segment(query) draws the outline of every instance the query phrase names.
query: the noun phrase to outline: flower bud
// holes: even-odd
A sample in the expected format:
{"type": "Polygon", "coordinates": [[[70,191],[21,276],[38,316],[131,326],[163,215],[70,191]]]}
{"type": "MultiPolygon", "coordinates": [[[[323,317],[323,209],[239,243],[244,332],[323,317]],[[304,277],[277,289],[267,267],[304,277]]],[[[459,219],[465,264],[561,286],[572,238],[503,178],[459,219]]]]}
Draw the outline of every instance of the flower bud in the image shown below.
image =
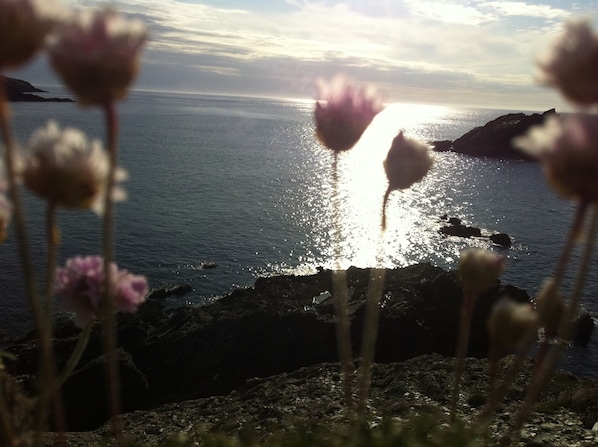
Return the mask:
{"type": "Polygon", "coordinates": [[[16,67],[26,62],[43,46],[46,37],[60,16],[61,11],[53,0],[0,0],[0,70],[16,67]]]}
{"type": "Polygon", "coordinates": [[[530,303],[518,303],[507,297],[498,300],[491,312],[488,322],[488,328],[490,340],[498,350],[507,351],[512,351],[518,349],[524,341],[533,334],[538,329],[539,323],[539,318],[530,303]]]}
{"type": "Polygon", "coordinates": [[[138,20],[128,20],[110,8],[92,12],[86,10],[71,22],[63,26],[49,49],[51,65],[67,86],[74,92],[81,104],[88,105],[99,105],[108,102],[123,99],[138,70],[141,50],[147,36],[146,26],[138,20]]]}
{"type": "Polygon", "coordinates": [[[389,184],[388,190],[407,189],[415,183],[423,179],[433,164],[433,160],[430,151],[430,146],[413,139],[405,137],[402,131],[393,139],[391,147],[384,162],[384,167],[389,184]]]}
{"type": "Polygon", "coordinates": [[[469,248],[462,251],[461,254],[458,269],[459,277],[464,290],[475,293],[480,293],[494,286],[503,270],[505,260],[504,256],[497,254],[487,250],[476,248],[469,248]]]}
{"type": "Polygon", "coordinates": [[[329,82],[319,81],[318,86],[318,95],[315,112],[316,132],[317,137],[324,146],[336,152],[346,151],[352,148],[360,138],[373,119],[383,108],[381,99],[376,92],[355,86],[351,81],[339,75],[329,82]]]}
{"type": "MultiPolygon", "coordinates": [[[[106,187],[109,165],[108,155],[98,140],[89,141],[84,133],[76,129],[68,128],[61,130],[55,122],[50,121],[45,128],[37,129],[31,137],[28,147],[28,154],[24,157],[23,179],[26,186],[33,192],[42,198],[59,207],[91,209],[101,214],[104,202],[103,198],[106,187]]],[[[118,187],[112,192],[114,200],[124,200],[124,192],[118,187]]],[[[116,174],[116,180],[125,180],[126,172],[118,167],[116,174]]]]}
{"type": "Polygon", "coordinates": [[[585,20],[578,20],[567,23],[565,31],[549,50],[537,63],[540,70],[540,81],[547,85],[553,86],[559,89],[566,98],[575,103],[584,105],[598,102],[598,85],[595,81],[598,77],[598,37],[592,30],[589,22],[585,20]]]}
{"type": "Polygon", "coordinates": [[[564,302],[561,294],[557,286],[556,282],[553,278],[549,278],[543,285],[535,301],[536,309],[538,313],[542,327],[544,327],[546,337],[553,337],[557,335],[563,314],[564,310],[564,302]]]}

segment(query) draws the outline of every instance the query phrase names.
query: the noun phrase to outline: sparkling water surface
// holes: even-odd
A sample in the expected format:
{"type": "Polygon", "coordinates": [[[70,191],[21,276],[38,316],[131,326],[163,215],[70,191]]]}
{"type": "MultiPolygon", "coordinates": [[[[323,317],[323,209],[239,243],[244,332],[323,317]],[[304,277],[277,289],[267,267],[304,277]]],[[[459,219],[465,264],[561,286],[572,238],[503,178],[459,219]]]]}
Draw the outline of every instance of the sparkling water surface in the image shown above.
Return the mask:
{"type": "MultiPolygon", "coordinates": [[[[406,191],[394,191],[389,200],[387,232],[380,232],[382,198],[387,184],[381,164],[397,131],[425,141],[455,139],[471,129],[510,111],[393,103],[379,115],[353,150],[340,155],[338,162],[339,200],[335,203],[332,176],[333,155],[315,141],[312,115],[314,102],[149,92],[134,92],[117,108],[120,117],[119,160],[130,176],[124,185],[129,199],[116,205],[115,252],[119,267],[147,276],[152,286],[190,284],[194,291],[182,298],[169,298],[169,305],[197,305],[239,287],[251,286],[258,275],[282,273],[312,273],[317,266],[338,267],[402,266],[425,261],[446,268],[453,268],[463,247],[478,246],[502,252],[508,257],[503,281],[534,293],[553,270],[573,215],[574,205],[556,196],[547,186],[540,168],[535,163],[467,157],[451,153],[435,153],[435,165],[423,181],[406,191]],[[466,224],[482,228],[484,233],[507,232],[515,242],[511,249],[492,247],[488,240],[445,237],[438,233],[444,213],[461,219],[466,224]],[[217,263],[216,269],[201,268],[205,262],[217,263]],[[334,221],[340,222],[338,234],[334,221]]],[[[16,103],[12,105],[13,128],[18,140],[24,144],[33,130],[54,118],[62,127],[78,127],[92,137],[104,139],[103,117],[98,111],[67,103],[16,103]]],[[[21,333],[30,327],[15,247],[13,228],[9,240],[0,247],[0,282],[3,292],[0,316],[0,331],[11,334],[21,333]]],[[[89,211],[60,211],[58,217],[61,234],[59,262],[74,256],[101,253],[101,219],[89,211]]],[[[39,278],[43,277],[44,241],[44,203],[26,194],[26,217],[39,278]]],[[[596,376],[598,345],[595,335],[589,348],[570,351],[568,360],[578,372],[596,376]]],[[[592,265],[583,303],[588,311],[598,312],[596,263],[592,265]]]]}

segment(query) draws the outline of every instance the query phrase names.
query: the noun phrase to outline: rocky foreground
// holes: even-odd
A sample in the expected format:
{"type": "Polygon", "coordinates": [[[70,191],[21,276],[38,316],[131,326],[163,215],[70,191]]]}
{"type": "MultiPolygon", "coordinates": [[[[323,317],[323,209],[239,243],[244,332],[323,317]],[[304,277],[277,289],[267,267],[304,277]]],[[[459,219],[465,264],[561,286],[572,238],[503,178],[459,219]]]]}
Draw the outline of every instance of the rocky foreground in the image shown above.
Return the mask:
{"type": "MultiPolygon", "coordinates": [[[[326,292],[332,290],[330,270],[307,276],[283,276],[258,279],[253,288],[241,289],[203,308],[165,309],[158,298],[149,298],[136,315],[119,317],[119,355],[122,383],[125,431],[143,444],[155,444],[169,433],[184,432],[192,437],[209,428],[234,433],[251,428],[263,434],[298,420],[306,422],[342,418],[339,374],[336,356],[333,300],[326,292]]],[[[384,289],[373,385],[372,414],[403,418],[412,413],[434,409],[440,417],[447,412],[459,311],[462,293],[455,274],[424,263],[404,268],[388,270],[384,289]]],[[[525,445],[598,445],[598,439],[590,429],[598,419],[598,385],[592,380],[583,381],[562,372],[542,399],[548,413],[536,415],[537,425],[523,434],[526,442],[543,435],[555,442],[525,445]]],[[[88,445],[108,435],[100,328],[97,324],[78,367],[64,385],[70,445],[88,445]]],[[[492,305],[503,292],[522,302],[530,299],[523,290],[498,284],[479,299],[474,315],[469,355],[482,358],[489,351],[485,323],[492,305]]],[[[359,352],[369,271],[351,268],[347,272],[350,295],[349,307],[354,354],[359,352]]],[[[460,407],[463,415],[469,419],[484,405],[487,386],[486,365],[483,359],[470,359],[460,407]]],[[[9,373],[27,389],[32,388],[37,370],[35,341],[33,336],[13,343],[11,349],[17,360],[5,362],[9,373]]],[[[54,345],[58,365],[62,367],[77,341],[78,332],[67,318],[58,321],[54,345]]],[[[494,432],[498,437],[524,392],[530,364],[510,389],[494,432]]]]}

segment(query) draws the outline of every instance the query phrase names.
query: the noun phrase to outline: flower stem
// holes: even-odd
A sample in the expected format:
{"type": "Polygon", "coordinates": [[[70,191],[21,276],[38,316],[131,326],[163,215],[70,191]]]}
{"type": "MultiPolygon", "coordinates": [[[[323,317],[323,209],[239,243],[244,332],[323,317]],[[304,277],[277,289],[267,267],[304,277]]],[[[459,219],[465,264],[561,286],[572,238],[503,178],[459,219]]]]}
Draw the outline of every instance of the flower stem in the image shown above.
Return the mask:
{"type": "Polygon", "coordinates": [[[463,302],[461,307],[460,324],[457,348],[456,357],[456,362],[454,380],[451,401],[451,421],[455,422],[457,406],[460,390],[460,386],[464,368],[465,358],[468,350],[470,330],[473,311],[477,296],[477,293],[465,290],[464,295],[463,302]]]}
{"type": "Polygon", "coordinates": [[[79,362],[79,361],[87,346],[90,337],[92,324],[90,322],[80,334],[77,343],[70,356],[64,368],[61,372],[58,378],[58,382],[59,386],[63,384],[74,370],[79,362]]]}
{"type": "Polygon", "coordinates": [[[557,289],[559,287],[565,272],[566,267],[569,261],[572,250],[576,239],[582,228],[584,219],[588,208],[588,202],[584,200],[579,205],[577,208],[574,219],[569,232],[558,263],[556,269],[554,278],[557,289]]]}
{"type": "Polygon", "coordinates": [[[345,403],[348,409],[353,409],[352,385],[353,367],[349,319],[348,314],[348,291],[347,286],[346,271],[342,270],[341,259],[341,244],[340,203],[338,173],[338,153],[334,151],[333,166],[333,185],[334,207],[333,211],[336,240],[334,244],[335,248],[336,268],[332,273],[333,291],[337,321],[336,328],[337,348],[341,367],[343,386],[343,392],[345,403]]]}
{"type": "Polygon", "coordinates": [[[117,332],[114,311],[115,307],[112,272],[110,267],[113,261],[113,229],[114,209],[112,195],[115,182],[118,150],[117,145],[118,123],[114,101],[107,101],[104,105],[104,109],[107,131],[107,137],[109,157],[109,168],[104,200],[103,241],[104,271],[104,291],[105,295],[104,304],[104,321],[103,334],[104,350],[107,358],[106,371],[108,394],[108,401],[113,433],[119,441],[122,430],[119,415],[121,411],[120,388],[120,382],[116,356],[117,332]]]}
{"type": "MultiPolygon", "coordinates": [[[[39,302],[31,253],[30,254],[28,236],[26,231],[23,207],[18,189],[16,162],[16,148],[9,124],[10,111],[6,94],[6,85],[0,78],[0,131],[3,137],[5,148],[5,160],[10,198],[12,202],[17,241],[26,291],[27,296],[31,310],[34,327],[38,335],[39,351],[38,355],[41,368],[41,374],[43,378],[42,393],[52,392],[51,379],[53,375],[53,368],[51,354],[51,340],[46,337],[46,326],[43,321],[39,302]]],[[[43,403],[40,407],[37,421],[38,427],[35,442],[38,446],[41,441],[41,431],[46,422],[47,410],[47,400],[42,399],[43,403]]]]}
{"type": "Polygon", "coordinates": [[[510,435],[518,434],[523,424],[527,419],[544,385],[549,379],[571,338],[573,326],[573,322],[577,314],[581,298],[582,291],[584,286],[593,253],[594,243],[598,229],[598,208],[594,206],[588,233],[588,237],[586,241],[582,258],[577,275],[571,299],[565,311],[559,327],[559,333],[560,342],[545,359],[542,366],[533,377],[523,402],[516,416],[515,421],[510,431],[510,435]]]}

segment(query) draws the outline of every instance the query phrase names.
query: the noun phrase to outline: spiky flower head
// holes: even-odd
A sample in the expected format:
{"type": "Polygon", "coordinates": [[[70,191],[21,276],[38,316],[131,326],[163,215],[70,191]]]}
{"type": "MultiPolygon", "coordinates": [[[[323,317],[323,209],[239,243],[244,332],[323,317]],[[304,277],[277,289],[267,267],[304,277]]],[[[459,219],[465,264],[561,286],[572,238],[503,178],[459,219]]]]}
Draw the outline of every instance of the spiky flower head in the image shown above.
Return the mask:
{"type": "Polygon", "coordinates": [[[317,85],[318,90],[315,113],[316,133],[317,137],[324,146],[336,152],[349,150],[355,145],[374,118],[383,108],[382,100],[378,93],[371,87],[359,87],[352,81],[341,75],[337,75],[330,81],[318,80],[317,85]]]}
{"type": "Polygon", "coordinates": [[[598,115],[592,114],[577,114],[565,117],[552,116],[546,119],[543,125],[532,127],[527,134],[514,140],[514,144],[539,161],[542,165],[548,182],[556,192],[566,198],[593,202],[598,200],[598,115]]]}
{"type": "MultiPolygon", "coordinates": [[[[60,129],[56,122],[49,121],[46,127],[37,129],[31,136],[23,162],[22,174],[25,185],[40,197],[59,207],[90,209],[99,214],[103,213],[104,198],[109,167],[109,156],[98,140],[88,140],[83,132],[72,128],[60,129]]],[[[124,200],[126,196],[122,189],[115,187],[112,193],[113,201],[124,200]]],[[[119,181],[126,179],[126,171],[118,167],[115,178],[119,181]]]]}
{"type": "Polygon", "coordinates": [[[430,146],[412,138],[405,137],[402,131],[393,139],[391,147],[384,162],[384,167],[389,184],[388,190],[406,189],[423,179],[433,164],[433,160],[430,146]]]}
{"type": "Polygon", "coordinates": [[[67,86],[74,92],[82,105],[101,105],[124,98],[130,85],[138,72],[141,50],[147,38],[147,28],[140,20],[129,20],[111,8],[97,10],[83,10],[70,21],[57,30],[57,34],[49,49],[51,65],[67,86]]]}
{"type": "Polygon", "coordinates": [[[64,16],[64,12],[54,0],[0,0],[0,70],[17,67],[28,61],[44,45],[46,37],[60,18],[64,16]]]}
{"type": "Polygon", "coordinates": [[[538,62],[540,73],[540,82],[558,88],[566,98],[574,103],[585,105],[598,102],[598,59],[598,37],[592,29],[588,20],[579,19],[567,23],[563,34],[555,41],[546,54],[541,57],[538,62]]]}
{"type": "Polygon", "coordinates": [[[458,272],[461,284],[464,290],[473,293],[480,293],[494,286],[497,282],[504,268],[505,260],[504,256],[490,251],[478,248],[468,248],[461,252],[458,268],[458,272]]]}
{"type": "MultiPolygon", "coordinates": [[[[105,291],[104,259],[100,256],[91,256],[69,258],[63,267],[56,269],[56,277],[55,294],[64,298],[64,309],[75,312],[74,322],[77,327],[83,328],[101,314],[105,291]]],[[[148,283],[144,276],[131,274],[126,270],[119,270],[115,263],[110,263],[110,282],[109,286],[114,297],[115,311],[127,313],[134,313],[140,304],[145,301],[148,291],[148,283]]]]}
{"type": "Polygon", "coordinates": [[[488,328],[490,340],[496,348],[502,351],[512,351],[518,349],[525,341],[530,339],[535,333],[539,326],[539,316],[530,303],[519,303],[507,297],[503,297],[497,301],[492,310],[488,322],[488,328]]]}

